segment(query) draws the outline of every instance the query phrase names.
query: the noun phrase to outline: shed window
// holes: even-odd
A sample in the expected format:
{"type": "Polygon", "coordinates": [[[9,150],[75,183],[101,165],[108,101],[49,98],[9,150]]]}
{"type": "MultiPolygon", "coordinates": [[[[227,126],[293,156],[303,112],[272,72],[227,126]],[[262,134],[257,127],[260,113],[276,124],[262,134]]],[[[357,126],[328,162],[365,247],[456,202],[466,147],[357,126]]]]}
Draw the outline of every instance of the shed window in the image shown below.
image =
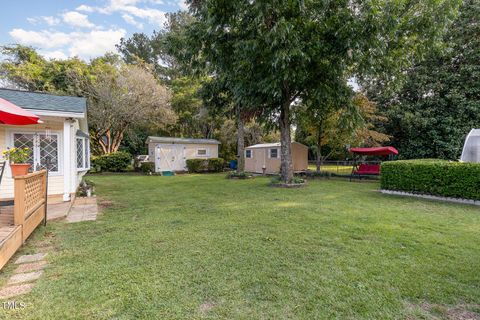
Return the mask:
{"type": "Polygon", "coordinates": [[[207,149],[197,149],[197,155],[200,156],[207,156],[207,149]]]}
{"type": "Polygon", "coordinates": [[[252,158],[252,150],[246,150],[245,153],[245,157],[248,158],[252,158]]]}
{"type": "Polygon", "coordinates": [[[274,148],[270,149],[270,158],[278,158],[278,150],[277,148],[274,148]]]}

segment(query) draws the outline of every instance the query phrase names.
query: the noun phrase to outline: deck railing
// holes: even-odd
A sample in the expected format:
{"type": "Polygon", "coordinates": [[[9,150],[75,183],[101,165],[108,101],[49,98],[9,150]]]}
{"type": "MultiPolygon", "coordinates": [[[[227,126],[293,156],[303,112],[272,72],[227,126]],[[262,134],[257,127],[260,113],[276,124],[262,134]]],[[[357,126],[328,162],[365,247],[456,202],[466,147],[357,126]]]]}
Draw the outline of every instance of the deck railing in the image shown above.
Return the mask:
{"type": "Polygon", "coordinates": [[[45,218],[47,202],[46,188],[47,188],[47,170],[43,170],[29,174],[15,177],[14,178],[14,225],[23,225],[22,232],[24,242],[27,238],[40,223],[45,218]]]}

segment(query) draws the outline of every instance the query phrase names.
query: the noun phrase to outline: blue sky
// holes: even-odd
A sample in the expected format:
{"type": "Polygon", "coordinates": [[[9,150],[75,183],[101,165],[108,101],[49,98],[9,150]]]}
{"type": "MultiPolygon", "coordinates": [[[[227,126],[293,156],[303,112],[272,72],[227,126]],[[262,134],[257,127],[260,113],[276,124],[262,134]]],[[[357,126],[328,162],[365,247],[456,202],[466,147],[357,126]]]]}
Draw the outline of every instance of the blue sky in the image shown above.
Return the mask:
{"type": "Polygon", "coordinates": [[[2,2],[2,9],[0,13],[0,45],[19,43],[32,46],[46,57],[60,59],[73,56],[77,56],[86,60],[103,54],[108,51],[115,51],[115,46],[122,37],[128,37],[135,32],[144,32],[150,35],[153,30],[159,30],[165,21],[165,13],[187,8],[183,0],[57,0],[8,0],[2,2]]]}

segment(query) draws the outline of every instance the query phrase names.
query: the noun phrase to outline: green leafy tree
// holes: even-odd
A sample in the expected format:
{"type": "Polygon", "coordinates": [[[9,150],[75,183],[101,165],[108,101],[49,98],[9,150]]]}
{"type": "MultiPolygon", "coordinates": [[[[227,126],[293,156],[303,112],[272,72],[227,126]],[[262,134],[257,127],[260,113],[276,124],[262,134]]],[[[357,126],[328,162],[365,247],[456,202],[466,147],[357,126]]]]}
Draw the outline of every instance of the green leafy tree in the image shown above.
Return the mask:
{"type": "Polygon", "coordinates": [[[153,66],[158,78],[168,82],[179,77],[185,77],[189,73],[184,62],[187,57],[188,50],[187,49],[188,43],[186,33],[186,27],[193,22],[193,18],[188,12],[182,11],[166,14],[167,21],[162,29],[158,31],[154,31],[151,36],[141,33],[135,33],[129,38],[122,38],[117,46],[117,49],[126,63],[136,63],[142,61],[153,66]]]}
{"type": "Polygon", "coordinates": [[[480,124],[480,2],[476,0],[465,0],[461,8],[459,15],[444,37],[444,50],[432,50],[424,61],[416,64],[406,72],[406,83],[400,91],[392,94],[374,83],[368,82],[364,86],[370,99],[376,102],[390,120],[384,127],[384,131],[392,137],[392,142],[399,150],[401,158],[433,158],[456,159],[460,157],[465,137],[472,128],[478,128],[480,124]]]}
{"type": "Polygon", "coordinates": [[[207,61],[212,73],[223,79],[228,85],[238,106],[258,109],[262,120],[274,123],[280,128],[281,142],[281,179],[289,184],[294,177],[290,146],[291,138],[291,123],[294,103],[299,100],[320,101],[328,87],[330,92],[341,91],[348,78],[354,74],[370,75],[390,81],[402,68],[411,63],[413,57],[437,39],[456,1],[327,1],[312,0],[296,1],[229,1],[205,0],[201,1],[189,1],[191,10],[197,19],[191,28],[190,37],[199,41],[200,45],[191,49],[198,51],[196,56],[207,61]]]}
{"type": "Polygon", "coordinates": [[[63,60],[46,60],[31,47],[20,45],[14,45],[10,46],[3,46],[0,51],[6,57],[0,64],[0,77],[5,81],[19,88],[31,91],[40,91],[73,95],[79,95],[81,90],[69,81],[68,75],[74,73],[89,74],[89,65],[83,61],[77,58],[71,58],[63,60]]]}

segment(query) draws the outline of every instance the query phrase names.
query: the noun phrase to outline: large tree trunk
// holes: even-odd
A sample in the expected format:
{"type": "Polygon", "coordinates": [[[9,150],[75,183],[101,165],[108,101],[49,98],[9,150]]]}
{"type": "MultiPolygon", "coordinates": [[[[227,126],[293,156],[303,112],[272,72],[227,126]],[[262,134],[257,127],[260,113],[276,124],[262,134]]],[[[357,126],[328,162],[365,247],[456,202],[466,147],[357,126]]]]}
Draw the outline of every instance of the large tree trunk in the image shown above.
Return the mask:
{"type": "Polygon", "coordinates": [[[280,170],[281,180],[285,183],[292,183],[293,179],[293,166],[291,152],[291,143],[290,120],[290,102],[287,98],[283,104],[281,109],[279,123],[280,127],[281,143],[281,165],[280,170]]]}
{"type": "Polygon", "coordinates": [[[244,143],[245,139],[244,138],[244,123],[240,108],[241,107],[237,106],[237,160],[238,158],[237,165],[237,171],[242,173],[245,169],[245,162],[244,147],[245,149],[244,143]]]}
{"type": "Polygon", "coordinates": [[[320,124],[318,128],[317,142],[316,163],[316,171],[319,172],[321,171],[322,159],[321,147],[322,143],[322,125],[320,124]]]}

